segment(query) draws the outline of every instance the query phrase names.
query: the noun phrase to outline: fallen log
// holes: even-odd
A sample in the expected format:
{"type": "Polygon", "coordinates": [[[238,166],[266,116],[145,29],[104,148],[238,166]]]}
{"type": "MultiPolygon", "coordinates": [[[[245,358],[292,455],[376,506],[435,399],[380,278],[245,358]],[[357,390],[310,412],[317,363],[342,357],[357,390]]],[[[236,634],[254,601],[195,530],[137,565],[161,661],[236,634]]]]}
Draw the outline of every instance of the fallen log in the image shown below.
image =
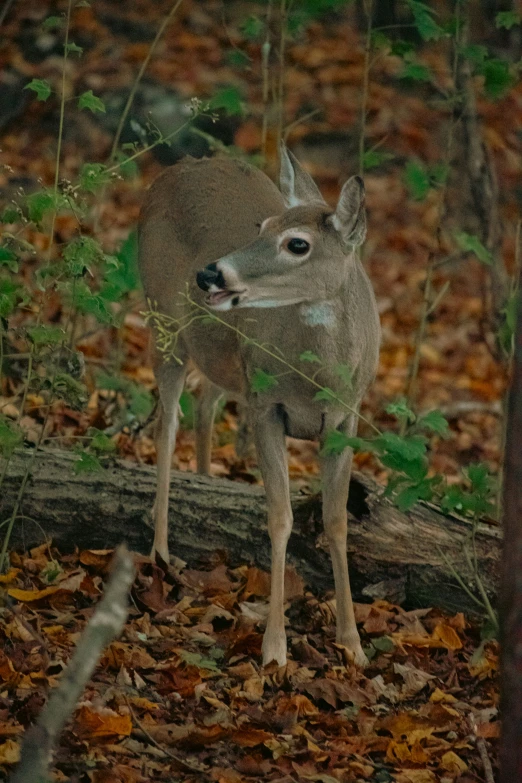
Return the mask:
{"type": "MultiPolygon", "coordinates": [[[[455,570],[475,594],[464,552],[469,545],[471,522],[419,503],[410,512],[402,513],[387,499],[382,497],[382,489],[366,475],[355,473],[350,486],[348,550],[354,597],[365,595],[400,601],[409,607],[437,605],[453,611],[477,611],[477,607],[454,577],[455,570]]],[[[34,457],[10,547],[30,547],[42,542],[42,530],[63,551],[78,548],[112,548],[125,541],[132,550],[148,553],[152,542],[150,514],[155,491],[155,468],[119,461],[98,472],[77,474],[73,472],[74,455],[62,451],[40,450],[34,457]]],[[[220,550],[226,552],[230,564],[251,563],[268,570],[270,566],[270,550],[266,524],[264,489],[236,482],[172,471],[170,502],[170,551],[192,565],[220,550]]],[[[320,497],[294,493],[292,500],[296,524],[288,546],[288,558],[312,589],[322,591],[333,587],[328,549],[322,528],[320,497]]],[[[498,528],[481,523],[475,540],[482,583],[490,596],[495,596],[502,535],[498,528]]],[[[14,507],[16,496],[32,455],[30,451],[17,452],[9,463],[0,501],[0,520],[6,520],[14,507]]]]}

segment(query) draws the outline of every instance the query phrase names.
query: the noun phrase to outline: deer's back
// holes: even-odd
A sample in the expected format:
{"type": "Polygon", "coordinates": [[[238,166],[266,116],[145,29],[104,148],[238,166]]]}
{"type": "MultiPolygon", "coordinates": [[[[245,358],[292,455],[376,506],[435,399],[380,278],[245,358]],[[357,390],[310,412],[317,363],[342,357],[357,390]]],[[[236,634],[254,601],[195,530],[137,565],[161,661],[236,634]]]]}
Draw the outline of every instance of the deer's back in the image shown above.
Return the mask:
{"type": "Polygon", "coordinates": [[[284,208],[282,196],[276,187],[265,174],[245,163],[227,158],[196,159],[186,158],[160,175],[150,188],[142,208],[140,224],[140,270],[146,297],[157,303],[161,311],[171,313],[175,301],[188,283],[197,301],[203,301],[202,294],[195,285],[195,273],[209,263],[251,242],[258,235],[260,223],[266,218],[282,212],[284,208]]]}

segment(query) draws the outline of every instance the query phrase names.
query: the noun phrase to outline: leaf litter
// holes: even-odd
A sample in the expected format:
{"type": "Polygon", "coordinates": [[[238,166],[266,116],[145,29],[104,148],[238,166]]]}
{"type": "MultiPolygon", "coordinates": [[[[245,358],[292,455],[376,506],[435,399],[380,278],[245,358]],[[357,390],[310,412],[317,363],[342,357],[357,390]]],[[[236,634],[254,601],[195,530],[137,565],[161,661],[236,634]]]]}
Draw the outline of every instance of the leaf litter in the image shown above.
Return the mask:
{"type": "MultiPolygon", "coordinates": [[[[355,606],[363,644],[371,659],[368,669],[359,671],[349,664],[345,648],[335,642],[335,599],[315,597],[289,567],[290,596],[285,601],[291,618],[287,626],[289,657],[286,667],[261,666],[261,643],[266,611],[245,609],[245,605],[267,608],[268,574],[250,565],[230,569],[224,561],[189,569],[180,563],[163,571],[144,556],[137,556],[138,572],[131,596],[129,618],[122,634],[105,651],[59,743],[53,764],[55,780],[82,779],[93,781],[171,779],[233,782],[262,776],[272,781],[366,781],[413,783],[482,781],[481,762],[475,746],[476,737],[483,737],[494,760],[498,735],[498,650],[495,641],[480,641],[480,628],[459,614],[449,617],[433,609],[404,611],[400,606],[381,600],[355,606]]],[[[84,551],[62,557],[48,546],[12,558],[13,567],[0,586],[10,601],[2,610],[0,666],[0,767],[6,774],[17,762],[24,730],[37,718],[51,688],[55,687],[103,590],[112,551],[84,551]],[[44,583],[51,563],[60,564],[54,585],[44,583]]]]}

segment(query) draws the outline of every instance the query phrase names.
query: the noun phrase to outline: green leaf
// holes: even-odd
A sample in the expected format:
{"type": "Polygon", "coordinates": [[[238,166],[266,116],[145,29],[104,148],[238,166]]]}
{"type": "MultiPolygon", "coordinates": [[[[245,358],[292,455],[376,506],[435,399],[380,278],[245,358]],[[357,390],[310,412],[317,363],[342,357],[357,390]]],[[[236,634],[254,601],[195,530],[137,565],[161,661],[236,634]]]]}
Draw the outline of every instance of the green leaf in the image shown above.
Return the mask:
{"type": "Polygon", "coordinates": [[[82,189],[92,193],[94,193],[109,182],[111,178],[106,165],[99,163],[87,163],[82,166],[79,175],[79,182],[82,189]]]}
{"type": "Polygon", "coordinates": [[[46,30],[54,30],[59,29],[63,26],[64,18],[59,16],[49,16],[44,20],[42,24],[42,28],[46,30]]]}
{"type": "Polygon", "coordinates": [[[114,316],[109,304],[106,300],[98,294],[92,292],[84,280],[77,278],[75,280],[57,284],[57,288],[65,294],[70,300],[73,307],[77,308],[79,312],[94,315],[100,323],[109,324],[114,323],[114,316]]]}
{"type": "Polygon", "coordinates": [[[514,80],[513,76],[510,71],[509,63],[503,60],[495,58],[491,58],[484,61],[479,71],[484,77],[484,90],[487,97],[494,99],[498,99],[504,96],[513,84],[514,80]]]}
{"type": "Polygon", "coordinates": [[[473,491],[478,493],[487,494],[490,488],[488,466],[484,463],[476,463],[468,466],[467,471],[467,475],[472,485],[473,491]]]}
{"type": "Polygon", "coordinates": [[[68,373],[63,372],[55,374],[54,383],[52,387],[50,381],[48,388],[51,388],[66,401],[68,405],[75,409],[83,409],[88,399],[88,394],[87,389],[84,384],[68,373]]]}
{"type": "Polygon", "coordinates": [[[178,653],[182,660],[186,663],[197,667],[214,671],[219,671],[215,660],[208,658],[204,658],[201,654],[179,649],[178,653]]]}
{"type": "Polygon", "coordinates": [[[399,420],[405,419],[410,422],[415,421],[415,414],[407,404],[406,399],[402,398],[393,403],[390,403],[385,409],[387,413],[394,416],[399,420]]]}
{"type": "Polygon", "coordinates": [[[492,257],[490,253],[477,236],[469,234],[465,232],[459,232],[454,235],[457,243],[461,249],[467,252],[473,252],[478,259],[483,263],[487,265],[492,265],[492,257]]]}
{"type": "Polygon", "coordinates": [[[406,185],[412,198],[416,200],[421,201],[425,199],[430,188],[430,180],[426,169],[422,163],[416,160],[410,159],[406,165],[404,177],[406,185]]]}
{"type": "Polygon", "coordinates": [[[522,16],[519,12],[511,10],[512,11],[502,11],[498,13],[495,18],[495,23],[497,28],[504,28],[510,30],[513,26],[521,24],[522,20],[522,16]]]}
{"type": "Polygon", "coordinates": [[[0,266],[6,266],[12,272],[16,273],[19,267],[16,254],[9,248],[4,246],[0,246],[0,266]]]}
{"type": "Polygon", "coordinates": [[[12,224],[17,223],[20,219],[22,215],[21,211],[19,207],[12,205],[14,206],[9,206],[4,209],[0,216],[0,222],[6,224],[12,224]]]}
{"type": "Polygon", "coordinates": [[[420,35],[425,41],[436,40],[440,39],[444,34],[443,28],[439,26],[433,17],[436,13],[430,6],[418,0],[406,0],[409,7],[413,14],[415,23],[420,35]]]}
{"type": "Polygon", "coordinates": [[[252,391],[258,393],[263,393],[273,388],[279,384],[276,377],[267,373],[260,368],[256,368],[250,382],[252,391]]]}
{"type": "Polygon", "coordinates": [[[179,401],[179,405],[182,415],[180,418],[180,425],[183,430],[193,430],[195,423],[195,404],[194,395],[189,390],[185,389],[182,393],[179,401]]]}
{"type": "Polygon", "coordinates": [[[412,56],[415,51],[414,43],[398,39],[393,41],[391,45],[391,49],[390,53],[395,56],[403,58],[407,58],[412,56]]]}
{"type": "Polygon", "coordinates": [[[450,434],[448,422],[441,412],[438,410],[433,410],[420,417],[417,422],[417,428],[426,430],[440,435],[445,438],[450,434]]]}
{"type": "Polygon", "coordinates": [[[337,430],[330,430],[327,434],[324,440],[321,452],[323,455],[338,454],[343,452],[349,445],[350,438],[344,433],[337,430]]]}
{"type": "Polygon", "coordinates": [[[138,244],[137,231],[134,230],[129,234],[116,255],[116,264],[109,267],[106,272],[100,294],[109,301],[116,302],[120,301],[122,297],[140,287],[140,282],[138,268],[138,244]]]}
{"type": "Polygon", "coordinates": [[[309,350],[307,350],[300,354],[299,359],[300,361],[312,363],[322,364],[321,360],[316,354],[309,350]]]}
{"type": "Polygon", "coordinates": [[[449,173],[449,166],[444,163],[435,164],[429,168],[429,175],[430,181],[433,186],[438,187],[442,186],[447,180],[449,173]]]}
{"type": "Polygon", "coordinates": [[[251,59],[247,53],[241,50],[237,49],[233,49],[228,51],[226,55],[226,59],[229,65],[238,69],[245,68],[251,64],[251,59]]]}
{"type": "Polygon", "coordinates": [[[28,89],[34,91],[39,101],[46,101],[52,93],[51,87],[48,81],[40,79],[34,79],[22,89],[28,89]]]}
{"type": "Polygon", "coordinates": [[[68,42],[68,43],[64,45],[64,50],[66,54],[77,53],[75,54],[81,55],[84,51],[82,47],[78,46],[76,43],[72,42],[68,42]]]}
{"type": "Polygon", "coordinates": [[[38,224],[40,223],[46,213],[50,211],[57,211],[64,206],[67,206],[67,201],[61,193],[55,194],[54,190],[50,189],[44,189],[35,192],[26,197],[25,202],[27,206],[28,214],[30,220],[38,224]]]}
{"type": "Polygon", "coordinates": [[[73,276],[79,276],[83,275],[86,269],[90,271],[93,264],[101,259],[105,258],[102,248],[96,240],[91,237],[82,235],[68,243],[63,253],[69,274],[73,276]]]}
{"type": "Polygon", "coordinates": [[[78,451],[78,458],[75,462],[73,467],[75,474],[89,473],[102,470],[102,466],[98,458],[94,455],[85,451],[78,451]]]}
{"type": "Polygon", "coordinates": [[[398,75],[398,78],[403,79],[410,79],[416,81],[432,82],[432,75],[430,69],[426,66],[419,63],[410,62],[406,62],[402,70],[398,75]]]}
{"type": "Polygon", "coordinates": [[[16,448],[23,443],[23,437],[22,433],[14,422],[9,421],[6,417],[0,415],[0,454],[6,459],[10,457],[16,448]]]}
{"type": "Polygon", "coordinates": [[[365,152],[363,156],[363,166],[365,170],[375,168],[395,158],[395,154],[377,149],[370,149],[365,152]]]}
{"type": "Polygon", "coordinates": [[[253,41],[258,40],[265,30],[265,21],[254,15],[250,15],[245,22],[241,25],[240,29],[245,38],[253,41]]]}
{"type": "Polygon", "coordinates": [[[346,387],[351,388],[353,383],[353,371],[351,367],[345,364],[341,363],[333,367],[334,373],[338,376],[346,387]]]}
{"type": "Polygon", "coordinates": [[[426,479],[421,482],[404,487],[393,499],[398,508],[403,512],[410,510],[415,504],[421,500],[428,501],[432,499],[433,495],[433,481],[430,479],[426,479]]]}
{"type": "Polygon", "coordinates": [[[336,399],[336,394],[332,389],[328,388],[323,388],[317,392],[314,396],[314,401],[324,401],[331,402],[336,399]]]}
{"type": "Polygon", "coordinates": [[[56,345],[62,343],[65,337],[65,333],[60,327],[52,325],[38,325],[27,328],[27,332],[31,340],[36,346],[49,345],[56,345]]]}
{"type": "Polygon", "coordinates": [[[237,87],[231,86],[221,90],[211,99],[209,104],[211,109],[224,109],[228,115],[242,115],[244,112],[244,106],[241,94],[237,87]]]}
{"type": "Polygon", "coordinates": [[[382,653],[390,652],[394,649],[395,645],[392,639],[388,636],[382,636],[380,637],[372,638],[371,643],[376,650],[382,653]]]}
{"type": "Polygon", "coordinates": [[[16,307],[19,301],[25,301],[27,298],[27,294],[21,286],[9,278],[7,277],[0,277],[0,317],[7,318],[16,307]]]}
{"type": "Polygon", "coordinates": [[[83,93],[79,96],[78,103],[78,109],[88,109],[93,113],[100,112],[105,113],[106,109],[105,105],[102,100],[93,94],[92,89],[83,93]]]}
{"type": "Polygon", "coordinates": [[[488,50],[486,46],[475,44],[471,44],[460,48],[460,52],[464,58],[468,59],[471,62],[476,65],[482,64],[488,56],[488,50]]]}
{"type": "Polygon", "coordinates": [[[101,431],[97,431],[93,436],[90,442],[90,448],[99,453],[105,453],[105,454],[114,452],[116,449],[116,445],[114,441],[108,437],[105,433],[101,431]]]}
{"type": "Polygon", "coordinates": [[[129,403],[129,410],[133,417],[134,417],[141,421],[145,420],[150,416],[155,404],[153,396],[145,387],[132,383],[128,389],[129,403]]]}

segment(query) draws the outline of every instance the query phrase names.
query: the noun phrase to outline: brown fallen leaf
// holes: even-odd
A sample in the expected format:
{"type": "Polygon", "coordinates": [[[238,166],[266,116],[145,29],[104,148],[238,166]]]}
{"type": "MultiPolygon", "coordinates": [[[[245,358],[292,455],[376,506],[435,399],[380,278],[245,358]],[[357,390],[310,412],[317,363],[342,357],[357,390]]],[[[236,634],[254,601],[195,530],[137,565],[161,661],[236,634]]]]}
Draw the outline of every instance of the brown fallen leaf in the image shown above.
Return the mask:
{"type": "Polygon", "coordinates": [[[132,729],[132,721],[128,714],[121,715],[108,708],[104,708],[99,710],[95,710],[87,706],[83,706],[76,712],[74,731],[81,736],[97,738],[119,736],[130,736],[132,729]]]}
{"type": "Polygon", "coordinates": [[[297,717],[304,717],[318,714],[319,712],[318,708],[303,694],[297,694],[293,696],[285,696],[278,700],[276,708],[277,715],[283,715],[289,713],[295,713],[297,717]]]}
{"type": "Polygon", "coordinates": [[[437,778],[431,770],[425,769],[412,769],[410,770],[405,770],[399,773],[395,779],[396,783],[437,783],[437,778]]]}
{"type": "Polygon", "coordinates": [[[308,683],[304,686],[304,690],[316,700],[321,700],[325,702],[335,709],[337,709],[339,703],[352,703],[357,706],[363,706],[368,704],[372,701],[368,693],[356,686],[337,680],[326,678],[322,678],[308,683]]]}
{"type": "Polygon", "coordinates": [[[0,745],[0,765],[12,765],[18,763],[20,760],[20,745],[15,740],[8,739],[6,742],[0,745]]]}
{"type": "Polygon", "coordinates": [[[150,669],[156,667],[156,660],[150,656],[143,647],[136,644],[129,644],[117,641],[112,643],[107,650],[100,661],[101,665],[118,671],[123,666],[132,669],[150,669]]]}
{"type": "Polygon", "coordinates": [[[449,625],[440,623],[435,626],[432,635],[433,640],[438,640],[449,650],[454,650],[461,649],[463,645],[456,631],[449,625]]]}
{"type": "Polygon", "coordinates": [[[454,774],[458,774],[459,775],[468,770],[467,764],[453,751],[447,751],[441,758],[441,764],[442,768],[454,774]]]}
{"type": "Polygon", "coordinates": [[[56,593],[62,588],[58,586],[50,586],[40,590],[27,590],[15,588],[8,589],[8,595],[16,600],[23,602],[32,602],[42,600],[56,593]]]}
{"type": "Polygon", "coordinates": [[[227,568],[225,564],[221,564],[211,571],[186,570],[183,575],[188,585],[208,596],[220,593],[227,593],[231,591],[232,587],[232,583],[227,574],[227,568]]]}
{"type": "Polygon", "coordinates": [[[242,747],[254,747],[262,744],[271,738],[273,735],[263,730],[259,729],[245,727],[239,729],[231,734],[231,740],[242,747]]]}

